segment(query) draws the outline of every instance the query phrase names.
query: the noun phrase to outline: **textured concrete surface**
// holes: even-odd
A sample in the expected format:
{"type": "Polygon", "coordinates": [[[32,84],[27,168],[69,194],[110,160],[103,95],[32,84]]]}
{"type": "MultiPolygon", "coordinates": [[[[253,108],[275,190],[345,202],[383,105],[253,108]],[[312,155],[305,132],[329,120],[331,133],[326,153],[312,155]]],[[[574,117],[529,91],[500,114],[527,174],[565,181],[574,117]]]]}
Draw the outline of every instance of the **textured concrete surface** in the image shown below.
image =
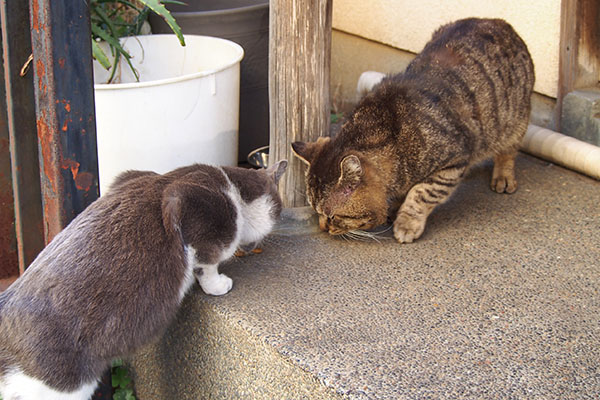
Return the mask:
{"type": "Polygon", "coordinates": [[[298,223],[290,219],[291,209],[279,230],[266,241],[262,254],[234,260],[221,269],[234,279],[234,289],[224,297],[205,296],[197,286],[188,296],[176,321],[161,341],[136,356],[133,361],[138,399],[596,399],[600,397],[600,182],[522,154],[516,162],[520,188],[514,195],[499,195],[487,188],[492,166],[488,163],[474,168],[452,198],[433,213],[423,237],[413,244],[400,245],[391,240],[391,231],[381,233],[379,241],[347,241],[317,232],[308,215],[298,223]]]}
{"type": "Polygon", "coordinates": [[[565,134],[595,145],[600,145],[600,89],[593,87],[574,91],[567,94],[563,99],[561,132],[565,134]]]}

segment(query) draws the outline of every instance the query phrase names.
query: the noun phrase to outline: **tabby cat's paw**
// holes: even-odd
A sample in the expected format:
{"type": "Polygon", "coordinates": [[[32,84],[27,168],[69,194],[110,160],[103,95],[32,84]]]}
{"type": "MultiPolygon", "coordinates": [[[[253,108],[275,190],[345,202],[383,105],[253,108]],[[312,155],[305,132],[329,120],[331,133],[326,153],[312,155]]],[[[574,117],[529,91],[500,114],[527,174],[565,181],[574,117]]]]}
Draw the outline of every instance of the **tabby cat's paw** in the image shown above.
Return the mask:
{"type": "Polygon", "coordinates": [[[517,189],[517,182],[515,178],[510,176],[499,176],[493,178],[490,185],[492,190],[498,193],[506,193],[510,194],[514,193],[517,189]]]}
{"type": "Polygon", "coordinates": [[[216,296],[223,295],[229,292],[233,285],[232,279],[227,276],[223,274],[219,274],[213,276],[209,278],[205,278],[204,276],[200,277],[199,283],[204,292],[208,294],[216,296]]]}
{"type": "Polygon", "coordinates": [[[424,219],[422,220],[415,218],[403,213],[399,213],[395,221],[393,226],[394,234],[395,239],[400,243],[410,243],[421,236],[424,230],[426,220],[424,219]]]}

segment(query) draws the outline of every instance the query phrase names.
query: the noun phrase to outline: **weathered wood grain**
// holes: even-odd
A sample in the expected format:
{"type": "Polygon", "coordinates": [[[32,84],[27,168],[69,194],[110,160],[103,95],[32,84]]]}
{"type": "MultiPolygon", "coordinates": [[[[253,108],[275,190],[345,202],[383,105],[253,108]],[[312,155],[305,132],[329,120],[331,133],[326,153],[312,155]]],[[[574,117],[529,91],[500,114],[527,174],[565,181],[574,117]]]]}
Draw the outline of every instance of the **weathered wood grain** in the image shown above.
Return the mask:
{"type": "Polygon", "coordinates": [[[292,154],[290,144],[294,141],[310,141],[329,133],[330,113],[330,103],[329,96],[332,8],[332,0],[272,0],[270,4],[269,80],[270,114],[270,164],[282,159],[288,159],[289,163],[288,170],[278,185],[285,207],[306,206],[304,182],[304,167],[292,154]]]}
{"type": "Polygon", "coordinates": [[[597,21],[600,16],[600,3],[596,0],[561,0],[561,28],[559,74],[557,101],[555,112],[556,130],[560,130],[560,121],[562,113],[562,103],[564,96],[575,89],[598,86],[600,70],[600,32],[597,21]]]}

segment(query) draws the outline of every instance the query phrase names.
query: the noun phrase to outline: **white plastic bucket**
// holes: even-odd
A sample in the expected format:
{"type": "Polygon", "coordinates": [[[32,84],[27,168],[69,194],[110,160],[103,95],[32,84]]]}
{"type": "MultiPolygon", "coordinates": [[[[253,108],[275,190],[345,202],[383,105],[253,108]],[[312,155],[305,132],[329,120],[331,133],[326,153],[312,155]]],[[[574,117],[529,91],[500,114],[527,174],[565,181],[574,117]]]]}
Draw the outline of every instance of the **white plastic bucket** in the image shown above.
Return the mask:
{"type": "Polygon", "coordinates": [[[178,167],[196,163],[220,165],[237,165],[239,113],[240,62],[243,57],[243,50],[239,45],[228,40],[205,36],[185,35],[186,46],[182,47],[174,35],[146,35],[124,38],[122,44],[132,56],[132,63],[140,75],[140,82],[136,81],[127,63],[122,59],[118,74],[120,83],[106,84],[109,73],[95,61],[94,66],[97,137],[100,189],[100,194],[104,193],[118,174],[126,170],[148,170],[163,173],[178,167]]]}

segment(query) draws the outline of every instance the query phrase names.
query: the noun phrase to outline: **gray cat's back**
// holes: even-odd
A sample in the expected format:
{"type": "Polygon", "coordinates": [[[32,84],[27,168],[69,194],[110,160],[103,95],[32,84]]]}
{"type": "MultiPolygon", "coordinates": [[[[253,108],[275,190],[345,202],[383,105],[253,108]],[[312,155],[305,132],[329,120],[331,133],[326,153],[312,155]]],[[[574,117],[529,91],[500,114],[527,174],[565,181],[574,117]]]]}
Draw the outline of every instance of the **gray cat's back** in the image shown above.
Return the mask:
{"type": "MultiPolygon", "coordinates": [[[[175,246],[171,237],[155,233],[164,231],[161,215],[161,191],[168,183],[158,175],[137,178],[128,183],[126,191],[109,193],[92,204],[56,236],[26,271],[2,296],[3,305],[0,311],[0,342],[6,354],[18,355],[18,367],[58,388],[73,389],[79,384],[71,379],[75,369],[84,382],[92,381],[106,366],[106,360],[117,357],[124,350],[128,351],[142,344],[141,331],[153,337],[166,324],[178,305],[176,293],[184,275],[184,250],[175,246]],[[43,357],[26,357],[27,351],[44,348],[43,357]],[[160,264],[152,254],[165,254],[160,264]],[[139,298],[149,299],[144,307],[140,307],[139,298]]],[[[8,364],[0,349],[0,365],[8,364]]]]}
{"type": "MultiPolygon", "coordinates": [[[[121,328],[109,324],[104,326],[96,313],[104,313],[103,307],[115,307],[107,302],[133,303],[141,296],[154,303],[156,318],[160,319],[178,305],[178,297],[171,295],[178,291],[184,274],[185,254],[179,232],[170,231],[169,226],[173,221],[166,221],[163,208],[171,186],[186,181],[201,188],[195,206],[204,205],[208,211],[219,208],[224,211],[218,221],[212,221],[208,218],[196,227],[200,231],[211,229],[224,219],[235,219],[235,215],[226,217],[226,212],[233,209],[227,205],[230,201],[222,192],[227,183],[219,169],[209,166],[194,166],[193,168],[177,170],[169,174],[161,175],[150,173],[123,174],[111,191],[92,204],[54,239],[6,294],[16,301],[53,301],[52,306],[59,309],[69,307],[85,310],[77,322],[77,329],[90,329],[81,333],[91,340],[96,340],[99,336],[118,334],[107,330],[121,328]],[[107,331],[92,331],[101,327],[107,331]],[[95,279],[88,279],[91,271],[95,279]],[[163,256],[158,263],[157,255],[163,256]],[[201,225],[211,225],[207,229],[201,225]],[[17,297],[11,297],[14,291],[17,297]]],[[[123,307],[120,315],[132,329],[149,330],[143,320],[136,317],[137,307],[123,307]]],[[[177,221],[184,231],[188,224],[177,221]]]]}

